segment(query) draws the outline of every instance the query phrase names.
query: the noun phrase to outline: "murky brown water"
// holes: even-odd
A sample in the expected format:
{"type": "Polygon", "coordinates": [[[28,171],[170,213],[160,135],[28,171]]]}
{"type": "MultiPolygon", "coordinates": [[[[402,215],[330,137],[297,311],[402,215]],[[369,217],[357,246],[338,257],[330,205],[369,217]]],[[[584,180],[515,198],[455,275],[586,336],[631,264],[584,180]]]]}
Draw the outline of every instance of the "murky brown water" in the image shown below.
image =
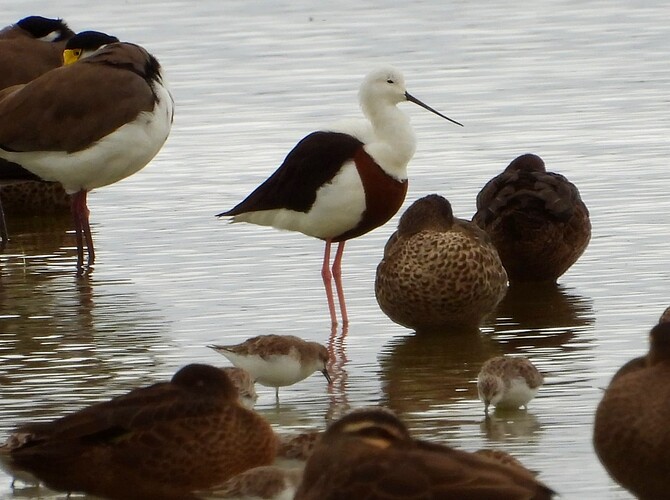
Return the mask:
{"type": "MultiPolygon", "coordinates": [[[[663,2],[580,2],[567,0],[513,5],[503,1],[479,7],[470,2],[383,2],[370,6],[352,0],[318,8],[308,2],[122,2],[26,1],[4,8],[4,24],[29,14],[63,16],[75,30],[98,29],[144,45],[159,58],[168,73],[177,105],[173,134],[159,156],[140,174],[89,195],[97,257],[95,272],[85,279],[76,279],[74,244],[67,220],[9,220],[12,242],[0,259],[0,438],[21,421],[53,417],[167,376],[190,361],[224,364],[224,359],[204,346],[212,342],[235,342],[260,333],[284,333],[329,343],[336,356],[336,384],[329,390],[320,376],[281,392],[281,408],[275,408],[273,390],[260,388],[259,409],[280,429],[319,427],[351,407],[382,403],[398,411],[418,435],[470,450],[496,446],[513,453],[566,498],[630,498],[609,479],[595,457],[590,442],[594,409],[610,376],[621,363],[646,349],[646,334],[670,300],[670,222],[668,121],[667,8],[663,2]],[[412,93],[466,125],[454,127],[407,103],[420,143],[410,167],[410,187],[406,204],[435,190],[450,199],[458,216],[472,216],[477,191],[520,153],[533,152],[576,183],[592,213],[593,237],[585,256],[561,279],[561,287],[554,292],[510,295],[479,335],[416,336],[388,320],[375,304],[373,284],[375,268],[397,220],[348,244],[343,264],[351,321],[349,332],[331,335],[320,275],[322,243],[303,236],[215,220],[214,214],[235,204],[275,168],[295,141],[314,129],[348,115],[357,115],[356,92],[361,79],[372,65],[391,62],[403,70],[412,93]],[[499,415],[485,424],[474,382],[480,363],[499,352],[529,355],[546,375],[546,383],[526,414],[499,415]]],[[[0,475],[0,496],[12,497],[8,477],[0,475]]],[[[17,490],[15,496],[37,496],[33,490],[17,490]]]]}

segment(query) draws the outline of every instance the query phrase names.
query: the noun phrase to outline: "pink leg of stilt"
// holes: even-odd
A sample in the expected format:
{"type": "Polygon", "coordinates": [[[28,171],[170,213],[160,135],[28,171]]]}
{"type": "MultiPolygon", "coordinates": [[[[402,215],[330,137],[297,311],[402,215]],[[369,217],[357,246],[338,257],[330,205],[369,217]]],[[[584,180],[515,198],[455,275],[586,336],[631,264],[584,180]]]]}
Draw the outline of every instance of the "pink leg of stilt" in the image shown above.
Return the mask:
{"type": "Polygon", "coordinates": [[[337,325],[337,320],[335,310],[334,299],[332,289],[332,275],[330,269],[330,260],[331,240],[326,240],[326,245],[325,247],[323,264],[321,273],[325,288],[332,325],[337,325]]]}
{"type": "Polygon", "coordinates": [[[332,268],[332,272],[335,282],[336,289],[342,317],[342,322],[343,326],[348,326],[348,318],[341,276],[341,264],[345,243],[345,241],[341,241],[338,246],[332,268]]]}

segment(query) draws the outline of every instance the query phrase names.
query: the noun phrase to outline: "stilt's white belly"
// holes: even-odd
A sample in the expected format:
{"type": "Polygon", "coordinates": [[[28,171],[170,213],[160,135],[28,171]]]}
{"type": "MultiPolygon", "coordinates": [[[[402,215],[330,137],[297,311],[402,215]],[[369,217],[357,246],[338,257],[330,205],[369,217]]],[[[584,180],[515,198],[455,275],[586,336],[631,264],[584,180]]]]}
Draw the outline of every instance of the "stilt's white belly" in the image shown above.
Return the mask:
{"type": "Polygon", "coordinates": [[[365,199],[365,194],[361,180],[355,165],[353,161],[345,163],[339,173],[328,183],[322,186],[317,192],[316,200],[308,213],[301,212],[285,209],[279,209],[244,213],[234,217],[234,222],[248,222],[261,225],[271,226],[280,229],[302,232],[307,235],[323,239],[337,236],[355,227],[359,222],[366,208],[365,199]]]}

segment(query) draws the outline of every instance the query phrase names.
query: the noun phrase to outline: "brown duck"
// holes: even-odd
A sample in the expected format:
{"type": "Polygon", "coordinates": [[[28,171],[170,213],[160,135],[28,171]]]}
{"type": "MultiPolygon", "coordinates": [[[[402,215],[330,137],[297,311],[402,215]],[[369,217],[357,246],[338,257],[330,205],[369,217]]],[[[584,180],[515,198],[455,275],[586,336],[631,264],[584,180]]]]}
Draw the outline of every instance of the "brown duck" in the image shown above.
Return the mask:
{"type": "Polygon", "coordinates": [[[637,497],[643,499],[657,499],[668,498],[670,471],[670,432],[667,427],[670,420],[670,307],[651,330],[649,352],[644,356],[633,359],[620,368],[614,376],[597,408],[594,427],[594,447],[600,460],[612,478],[637,497]]]}
{"type": "Polygon", "coordinates": [[[307,462],[301,485],[296,493],[295,500],[327,500],[364,499],[368,500],[433,499],[485,500],[550,499],[554,493],[525,469],[505,464],[495,459],[412,438],[404,424],[390,411],[379,408],[354,411],[330,426],[307,462]]]}
{"type": "Polygon", "coordinates": [[[504,171],[487,183],[477,196],[477,211],[472,220],[489,234],[498,251],[511,283],[520,282],[546,282],[553,283],[573,265],[586,249],[591,235],[589,211],[581,199],[578,189],[562,175],[546,171],[542,158],[532,154],[525,154],[513,160],[504,171]]]}
{"type": "Polygon", "coordinates": [[[29,471],[52,489],[70,492],[82,492],[113,499],[193,499],[192,492],[217,485],[248,469],[272,463],[276,455],[277,441],[269,423],[256,413],[243,407],[238,400],[237,390],[223,370],[208,365],[192,364],[179,370],[170,381],[135,390],[106,402],[96,404],[51,422],[25,425],[19,428],[4,447],[15,469],[29,471]]]}
{"type": "Polygon", "coordinates": [[[390,237],[384,250],[384,256],[377,269],[375,286],[376,298],[381,308],[394,322],[416,330],[434,330],[447,326],[478,327],[484,317],[491,313],[504,296],[507,288],[507,276],[497,252],[486,233],[471,222],[454,217],[450,203],[442,196],[432,194],[415,201],[400,218],[397,231],[390,237]]]}

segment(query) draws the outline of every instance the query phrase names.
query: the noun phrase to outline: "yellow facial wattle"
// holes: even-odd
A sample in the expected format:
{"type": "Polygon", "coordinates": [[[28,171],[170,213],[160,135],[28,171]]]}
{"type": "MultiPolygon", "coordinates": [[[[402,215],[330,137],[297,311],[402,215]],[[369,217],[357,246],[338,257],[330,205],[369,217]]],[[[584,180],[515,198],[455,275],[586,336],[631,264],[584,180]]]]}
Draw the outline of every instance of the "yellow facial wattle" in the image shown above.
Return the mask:
{"type": "Polygon", "coordinates": [[[74,63],[79,60],[82,54],[82,49],[67,49],[63,51],[63,62],[64,66],[70,65],[70,64],[74,63]]]}

